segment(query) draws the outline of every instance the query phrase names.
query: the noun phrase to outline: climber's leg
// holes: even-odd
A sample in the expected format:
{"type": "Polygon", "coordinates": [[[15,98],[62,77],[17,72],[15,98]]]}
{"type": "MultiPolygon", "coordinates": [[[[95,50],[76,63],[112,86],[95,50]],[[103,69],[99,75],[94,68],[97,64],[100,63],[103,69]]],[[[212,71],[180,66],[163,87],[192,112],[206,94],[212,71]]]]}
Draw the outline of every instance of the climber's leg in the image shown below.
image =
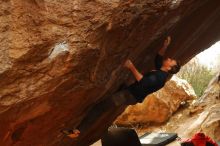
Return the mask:
{"type": "Polygon", "coordinates": [[[71,138],[78,138],[81,132],[82,133],[83,133],[93,125],[99,118],[103,114],[110,108],[114,107],[114,102],[110,99],[112,98],[107,98],[103,100],[98,103],[93,107],[92,108],[87,114],[87,116],[83,119],[78,127],[75,128],[77,129],[71,130],[62,130],[62,134],[63,133],[71,138]]]}
{"type": "Polygon", "coordinates": [[[137,102],[133,96],[131,96],[131,95],[126,89],[115,94],[111,97],[103,100],[97,104],[88,112],[86,117],[85,117],[77,128],[73,130],[69,130],[71,131],[67,134],[70,138],[76,138],[81,134],[79,133],[84,133],[92,125],[98,121],[101,116],[102,115],[106,112],[111,108],[115,108],[118,107],[125,105],[129,105],[137,103],[137,102]]]}
{"type": "Polygon", "coordinates": [[[112,96],[112,100],[115,106],[128,105],[133,105],[137,103],[137,99],[126,89],[123,90],[116,93],[112,96]]]}
{"type": "Polygon", "coordinates": [[[112,98],[107,98],[95,105],[88,113],[86,117],[87,118],[84,118],[78,127],[78,129],[81,133],[82,132],[86,130],[94,123],[105,113],[110,109],[113,108],[115,108],[126,105],[132,105],[137,103],[137,102],[133,96],[131,96],[131,95],[127,90],[123,90],[123,91],[117,93],[112,96],[110,97],[112,98]]]}

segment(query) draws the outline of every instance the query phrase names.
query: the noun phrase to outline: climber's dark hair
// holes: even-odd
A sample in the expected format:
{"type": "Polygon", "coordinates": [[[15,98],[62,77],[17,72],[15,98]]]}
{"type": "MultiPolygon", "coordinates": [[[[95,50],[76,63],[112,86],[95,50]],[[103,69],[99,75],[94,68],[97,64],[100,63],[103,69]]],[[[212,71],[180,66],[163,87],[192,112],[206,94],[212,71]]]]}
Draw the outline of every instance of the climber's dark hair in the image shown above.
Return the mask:
{"type": "Polygon", "coordinates": [[[176,60],[176,62],[177,64],[171,67],[171,69],[167,72],[171,74],[175,74],[179,72],[181,68],[180,62],[176,60]]]}

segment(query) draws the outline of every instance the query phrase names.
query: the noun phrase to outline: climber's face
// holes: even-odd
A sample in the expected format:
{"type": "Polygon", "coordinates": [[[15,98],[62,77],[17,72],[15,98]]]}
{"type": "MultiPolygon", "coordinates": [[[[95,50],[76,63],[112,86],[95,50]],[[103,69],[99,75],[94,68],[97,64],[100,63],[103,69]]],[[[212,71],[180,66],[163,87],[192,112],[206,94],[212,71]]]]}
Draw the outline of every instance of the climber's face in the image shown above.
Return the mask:
{"type": "Polygon", "coordinates": [[[169,58],[165,58],[167,59],[163,60],[163,66],[167,68],[171,68],[176,65],[177,65],[177,61],[173,59],[169,58]]]}

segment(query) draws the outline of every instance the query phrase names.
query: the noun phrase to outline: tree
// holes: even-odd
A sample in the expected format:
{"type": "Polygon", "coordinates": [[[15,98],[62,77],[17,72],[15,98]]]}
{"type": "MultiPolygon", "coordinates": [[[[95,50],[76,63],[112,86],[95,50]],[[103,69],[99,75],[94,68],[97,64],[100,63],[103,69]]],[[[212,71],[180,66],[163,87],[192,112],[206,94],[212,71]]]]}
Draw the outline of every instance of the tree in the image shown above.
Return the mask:
{"type": "Polygon", "coordinates": [[[214,77],[214,72],[212,70],[205,66],[200,63],[199,62],[197,57],[196,57],[192,59],[192,60],[182,67],[181,71],[177,74],[177,76],[188,81],[192,86],[194,88],[195,92],[197,95],[199,97],[203,95],[204,91],[212,78],[214,77]]]}

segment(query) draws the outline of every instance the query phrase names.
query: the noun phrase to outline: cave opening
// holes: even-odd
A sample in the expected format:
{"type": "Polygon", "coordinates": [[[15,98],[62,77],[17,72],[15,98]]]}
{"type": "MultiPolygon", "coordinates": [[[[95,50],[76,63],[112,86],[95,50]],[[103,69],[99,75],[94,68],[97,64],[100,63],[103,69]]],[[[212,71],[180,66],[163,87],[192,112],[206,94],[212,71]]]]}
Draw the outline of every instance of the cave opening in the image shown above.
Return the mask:
{"type": "Polygon", "coordinates": [[[213,77],[219,72],[220,64],[220,41],[218,41],[209,48],[200,53],[195,56],[187,63],[183,66],[177,76],[188,81],[191,85],[195,91],[195,92],[198,97],[202,96],[206,88],[213,77]]]}

